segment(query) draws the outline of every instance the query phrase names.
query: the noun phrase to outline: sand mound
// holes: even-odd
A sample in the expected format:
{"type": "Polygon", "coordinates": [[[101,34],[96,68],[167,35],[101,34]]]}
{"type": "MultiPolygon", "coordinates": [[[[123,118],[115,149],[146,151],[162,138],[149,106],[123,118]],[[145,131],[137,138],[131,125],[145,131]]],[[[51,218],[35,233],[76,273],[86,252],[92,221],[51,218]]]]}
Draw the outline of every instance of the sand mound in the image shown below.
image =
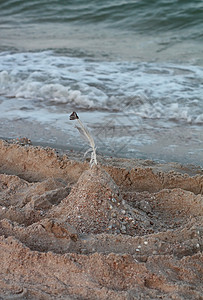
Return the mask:
{"type": "Polygon", "coordinates": [[[119,233],[135,235],[150,226],[150,221],[147,216],[137,209],[136,210],[129,206],[122,197],[118,187],[109,174],[100,167],[94,166],[94,167],[84,172],[80,177],[76,185],[72,189],[70,195],[65,199],[55,208],[49,212],[49,216],[60,218],[62,218],[76,227],[79,233],[94,233],[96,234],[104,232],[120,234],[119,233]]]}
{"type": "Polygon", "coordinates": [[[142,299],[202,299],[203,289],[202,283],[203,271],[203,198],[202,194],[203,180],[202,172],[199,168],[179,166],[175,164],[158,165],[148,161],[128,160],[115,160],[104,162],[101,166],[90,169],[87,163],[70,159],[66,156],[61,156],[52,149],[45,149],[28,145],[10,144],[0,140],[0,258],[0,299],[91,299],[121,300],[142,299]]]}

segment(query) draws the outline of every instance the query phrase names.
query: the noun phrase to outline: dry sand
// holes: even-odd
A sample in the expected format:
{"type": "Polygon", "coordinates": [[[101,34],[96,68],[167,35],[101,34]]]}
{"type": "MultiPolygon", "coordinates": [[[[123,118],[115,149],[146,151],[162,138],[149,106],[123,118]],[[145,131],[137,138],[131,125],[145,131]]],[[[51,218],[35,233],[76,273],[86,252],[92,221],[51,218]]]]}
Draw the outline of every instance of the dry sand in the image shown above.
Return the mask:
{"type": "Polygon", "coordinates": [[[114,300],[149,299],[203,299],[203,254],[203,171],[197,167],[179,165],[175,163],[167,164],[156,164],[151,161],[98,158],[100,165],[90,169],[88,162],[82,162],[81,157],[73,154],[61,155],[54,149],[31,146],[26,140],[23,145],[0,140],[0,292],[0,299],[110,299],[114,300]]]}

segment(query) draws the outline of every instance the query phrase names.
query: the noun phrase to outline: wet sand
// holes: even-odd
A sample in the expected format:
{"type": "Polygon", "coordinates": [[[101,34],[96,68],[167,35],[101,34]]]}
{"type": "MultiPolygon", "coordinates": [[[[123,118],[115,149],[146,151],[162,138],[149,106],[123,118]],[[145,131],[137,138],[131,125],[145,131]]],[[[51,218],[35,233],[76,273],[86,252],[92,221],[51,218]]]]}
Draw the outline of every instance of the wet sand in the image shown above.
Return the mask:
{"type": "Polygon", "coordinates": [[[195,166],[185,166],[175,163],[157,164],[151,160],[107,158],[98,157],[99,165],[90,169],[88,161],[72,150],[65,154],[59,150],[30,145],[27,140],[19,143],[0,140],[0,274],[0,299],[117,299],[121,300],[142,299],[202,299],[203,289],[202,283],[203,271],[203,170],[195,166]]]}

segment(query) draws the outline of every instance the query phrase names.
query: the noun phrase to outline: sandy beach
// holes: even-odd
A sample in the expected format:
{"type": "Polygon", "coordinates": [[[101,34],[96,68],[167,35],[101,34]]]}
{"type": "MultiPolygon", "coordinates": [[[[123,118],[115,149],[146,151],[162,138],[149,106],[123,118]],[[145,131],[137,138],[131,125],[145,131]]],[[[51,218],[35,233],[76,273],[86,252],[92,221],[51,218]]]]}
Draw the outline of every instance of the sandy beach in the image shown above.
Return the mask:
{"type": "Polygon", "coordinates": [[[203,93],[202,19],[203,11],[202,1],[80,1],[19,1],[7,0],[0,3],[0,300],[159,300],[203,300],[203,93]]]}
{"type": "Polygon", "coordinates": [[[27,139],[19,141],[0,141],[0,258],[0,299],[120,299],[202,299],[203,289],[202,285],[203,267],[203,226],[203,173],[200,167],[185,166],[175,163],[158,164],[148,160],[108,158],[98,157],[99,165],[90,168],[89,163],[82,155],[72,152],[65,154],[56,149],[32,146],[27,139]]]}

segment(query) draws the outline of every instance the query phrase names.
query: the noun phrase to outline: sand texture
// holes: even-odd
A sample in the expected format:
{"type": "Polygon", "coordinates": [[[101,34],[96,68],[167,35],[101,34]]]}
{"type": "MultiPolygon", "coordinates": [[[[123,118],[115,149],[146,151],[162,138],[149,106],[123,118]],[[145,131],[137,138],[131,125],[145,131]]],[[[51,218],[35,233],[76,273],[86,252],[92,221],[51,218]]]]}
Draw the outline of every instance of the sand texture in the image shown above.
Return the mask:
{"type": "Polygon", "coordinates": [[[203,194],[203,173],[201,168],[190,166],[182,166],[176,163],[158,164],[151,161],[116,159],[98,158],[100,165],[90,168],[88,162],[83,160],[82,156],[73,153],[63,154],[54,149],[32,146],[29,142],[19,143],[0,141],[0,299],[55,299],[102,300],[189,299],[203,299],[203,194]]]}

